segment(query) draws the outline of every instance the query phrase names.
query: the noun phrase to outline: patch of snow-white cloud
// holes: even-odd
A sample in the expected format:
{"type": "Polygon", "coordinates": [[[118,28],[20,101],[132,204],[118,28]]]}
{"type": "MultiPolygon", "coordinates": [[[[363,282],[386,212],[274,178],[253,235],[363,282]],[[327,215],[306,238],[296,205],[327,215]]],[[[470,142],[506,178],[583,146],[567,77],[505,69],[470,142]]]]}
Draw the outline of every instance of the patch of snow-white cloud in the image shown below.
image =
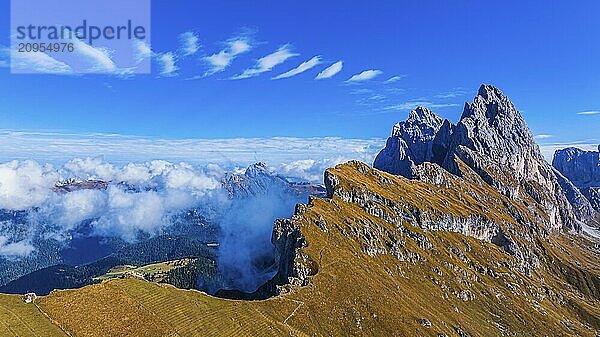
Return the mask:
{"type": "Polygon", "coordinates": [[[169,52],[158,55],[157,60],[160,66],[159,74],[164,77],[171,77],[176,75],[179,68],[176,64],[176,55],[172,52],[169,52]]]}
{"type": "Polygon", "coordinates": [[[35,249],[31,243],[26,240],[15,241],[11,241],[8,237],[0,235],[0,256],[11,258],[16,258],[26,256],[33,252],[35,249]]]}
{"type": "Polygon", "coordinates": [[[153,54],[152,50],[149,44],[144,41],[139,40],[135,40],[134,43],[134,51],[136,59],[136,61],[138,64],[147,59],[151,58],[153,54]]]}
{"type": "Polygon", "coordinates": [[[579,115],[596,115],[600,114],[600,110],[591,110],[589,111],[583,111],[576,113],[579,115]]]}
{"type": "Polygon", "coordinates": [[[324,169],[349,160],[360,160],[369,164],[386,142],[382,139],[303,138],[274,137],[270,138],[210,139],[165,140],[100,134],[81,135],[54,133],[0,131],[0,163],[7,158],[15,159],[0,165],[0,209],[27,210],[31,213],[28,225],[32,234],[24,238],[5,232],[0,233],[6,237],[6,244],[0,243],[0,256],[26,255],[33,250],[31,236],[44,228],[47,237],[64,238],[84,220],[92,219],[90,226],[92,233],[102,236],[113,236],[134,241],[139,233],[157,234],[170,225],[173,216],[210,200],[222,200],[221,180],[226,172],[243,172],[245,167],[257,161],[265,161],[277,173],[291,179],[321,183],[324,169]],[[58,182],[100,180],[108,183],[107,189],[86,189],[65,193],[55,188],[58,182]],[[37,158],[37,162],[25,158],[37,158]]]}
{"type": "Polygon", "coordinates": [[[179,36],[181,44],[181,52],[183,56],[189,56],[195,54],[199,50],[200,46],[199,38],[197,34],[193,32],[189,31],[183,33],[179,36]]]}
{"type": "Polygon", "coordinates": [[[346,82],[361,82],[370,80],[375,78],[383,73],[381,70],[366,70],[358,74],[356,74],[349,78],[346,82]]]}
{"type": "Polygon", "coordinates": [[[6,163],[0,164],[0,209],[24,210],[38,205],[47,199],[51,193],[51,189],[58,176],[51,165],[41,165],[32,160],[20,161],[14,160],[6,163]]]}
{"type": "Polygon", "coordinates": [[[290,58],[300,55],[291,51],[291,45],[287,44],[282,46],[276,51],[261,58],[257,60],[255,66],[251,68],[245,70],[240,74],[233,76],[232,79],[243,79],[253,77],[272,70],[276,66],[283,63],[290,58]]]}
{"type": "Polygon", "coordinates": [[[443,92],[436,95],[435,94],[435,98],[444,99],[454,98],[464,96],[468,93],[468,91],[462,88],[454,88],[450,90],[445,92],[443,92]]]}
{"type": "Polygon", "coordinates": [[[205,74],[207,76],[225,70],[233,61],[238,55],[245,53],[251,50],[252,46],[249,39],[243,35],[229,39],[226,43],[226,48],[212,55],[204,57],[204,60],[210,67],[205,74]]]}
{"type": "Polygon", "coordinates": [[[406,75],[396,75],[391,77],[385,81],[384,82],[385,84],[389,84],[394,83],[406,77],[406,75]]]}
{"type": "Polygon", "coordinates": [[[316,80],[327,79],[332,77],[339,73],[342,69],[343,67],[343,61],[338,61],[333,64],[322,71],[315,77],[316,80]]]}
{"type": "Polygon", "coordinates": [[[272,79],[280,79],[292,77],[304,72],[318,65],[321,61],[321,57],[319,56],[315,56],[309,60],[302,63],[300,65],[295,68],[290,70],[275,77],[272,79]]]}

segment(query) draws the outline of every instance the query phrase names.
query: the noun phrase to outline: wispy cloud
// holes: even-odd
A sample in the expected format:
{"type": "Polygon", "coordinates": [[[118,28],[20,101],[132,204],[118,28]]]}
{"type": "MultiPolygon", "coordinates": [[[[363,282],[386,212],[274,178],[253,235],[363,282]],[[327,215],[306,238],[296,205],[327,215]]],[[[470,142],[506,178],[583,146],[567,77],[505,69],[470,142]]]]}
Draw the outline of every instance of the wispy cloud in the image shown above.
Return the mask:
{"type": "Polygon", "coordinates": [[[279,79],[288,78],[297,75],[310,69],[318,65],[321,61],[321,57],[319,56],[315,56],[309,60],[302,63],[297,67],[287,72],[281,74],[273,78],[274,79],[279,79]]]}
{"type": "Polygon", "coordinates": [[[600,114],[600,110],[594,110],[590,111],[585,111],[579,112],[576,114],[581,115],[595,115],[600,114]]]}
{"type": "Polygon", "coordinates": [[[205,76],[208,76],[226,69],[238,55],[245,53],[251,50],[252,46],[248,38],[244,36],[239,36],[231,39],[226,42],[227,47],[219,52],[206,57],[204,57],[204,61],[209,64],[210,68],[205,74],[205,76]]]}
{"type": "Polygon", "coordinates": [[[78,39],[72,39],[76,53],[80,55],[80,60],[89,64],[88,71],[98,73],[111,73],[118,74],[127,71],[123,69],[119,69],[112,59],[110,54],[107,49],[94,47],[78,39]]]}
{"type": "Polygon", "coordinates": [[[406,75],[399,75],[391,77],[384,82],[386,84],[388,84],[396,82],[406,77],[406,75]]]}
{"type": "Polygon", "coordinates": [[[347,82],[358,82],[367,81],[372,79],[378,76],[383,73],[381,70],[367,70],[355,75],[353,75],[349,80],[348,78],[347,82]]]}
{"type": "MultiPolygon", "coordinates": [[[[73,72],[72,68],[65,63],[55,59],[47,54],[42,52],[32,53],[20,53],[15,51],[11,51],[7,48],[1,48],[0,52],[7,57],[11,57],[11,66],[14,72],[18,72],[54,74],[72,74],[73,72]]],[[[8,66],[10,62],[5,62],[6,66],[8,66]]]]}
{"type": "Polygon", "coordinates": [[[181,44],[181,52],[182,56],[187,56],[195,54],[200,48],[199,38],[197,34],[193,32],[189,31],[181,34],[179,36],[181,44]]]}
{"type": "Polygon", "coordinates": [[[134,43],[134,51],[136,55],[136,63],[140,63],[146,59],[151,58],[153,54],[152,50],[150,46],[150,45],[143,41],[139,40],[135,40],[134,43]]]}
{"type": "Polygon", "coordinates": [[[157,60],[160,65],[160,69],[159,74],[164,77],[172,77],[176,75],[179,68],[176,64],[176,58],[173,52],[168,52],[158,55],[157,60]]]}
{"type": "Polygon", "coordinates": [[[534,136],[535,139],[546,139],[554,137],[553,135],[547,134],[539,134],[534,136]]]}
{"type": "MultiPolygon", "coordinates": [[[[10,56],[12,64],[12,70],[16,72],[25,73],[39,73],[65,75],[70,75],[78,73],[94,73],[114,75],[125,77],[130,76],[134,71],[137,65],[133,65],[129,68],[120,67],[113,61],[114,51],[105,48],[92,46],[81,40],[74,37],[66,40],[73,45],[74,51],[63,57],[57,58],[45,53],[41,52],[20,53],[5,47],[0,47],[0,54],[4,57],[10,56]]],[[[150,47],[141,42],[133,45],[133,51],[138,65],[145,57],[149,57],[148,52],[151,55],[150,47]]],[[[10,64],[5,62],[7,66],[10,64]]]]}
{"type": "Polygon", "coordinates": [[[342,62],[341,60],[337,62],[328,67],[319,73],[319,74],[314,78],[318,80],[323,79],[327,79],[332,77],[337,74],[342,70],[343,66],[343,60],[342,62]]]}
{"type": "MultiPolygon", "coordinates": [[[[132,71],[129,69],[122,69],[116,66],[107,50],[102,48],[93,47],[78,39],[74,39],[69,40],[74,44],[74,49],[73,58],[70,63],[74,64],[78,67],[77,72],[86,72],[112,74],[122,75],[132,71]]],[[[72,66],[45,53],[40,52],[20,53],[6,48],[2,48],[2,54],[11,55],[12,68],[14,72],[39,73],[69,75],[76,72],[72,66]]]]}
{"type": "Polygon", "coordinates": [[[274,67],[284,62],[290,58],[299,55],[299,54],[291,52],[291,46],[288,44],[282,46],[276,51],[257,60],[255,67],[247,69],[242,73],[231,78],[234,79],[243,79],[260,75],[260,74],[271,71],[274,67]]]}
{"type": "Polygon", "coordinates": [[[383,103],[388,99],[385,95],[379,94],[371,94],[371,95],[357,99],[357,104],[364,106],[378,106],[383,103]]]}
{"type": "Polygon", "coordinates": [[[468,91],[462,88],[455,88],[445,92],[435,95],[436,98],[439,98],[443,99],[448,98],[453,98],[460,97],[466,95],[468,91]]]}
{"type": "Polygon", "coordinates": [[[434,103],[426,101],[410,101],[390,106],[383,108],[386,110],[409,111],[421,106],[429,108],[441,108],[458,106],[458,104],[452,103],[434,103]]]}

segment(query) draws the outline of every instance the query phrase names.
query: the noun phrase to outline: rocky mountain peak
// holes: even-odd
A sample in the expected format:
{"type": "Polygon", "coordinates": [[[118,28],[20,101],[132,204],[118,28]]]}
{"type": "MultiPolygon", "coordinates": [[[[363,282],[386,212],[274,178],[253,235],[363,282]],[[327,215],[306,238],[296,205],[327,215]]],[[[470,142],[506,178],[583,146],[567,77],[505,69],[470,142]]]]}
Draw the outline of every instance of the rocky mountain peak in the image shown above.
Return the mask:
{"type": "Polygon", "coordinates": [[[245,172],[245,175],[250,176],[266,175],[270,175],[271,173],[266,163],[262,162],[258,162],[248,166],[245,172]]]}
{"type": "Polygon", "coordinates": [[[457,126],[457,142],[483,154],[494,156],[500,155],[501,160],[506,159],[511,160],[518,156],[522,156],[523,152],[528,152],[527,157],[534,157],[536,161],[543,160],[539,150],[533,139],[533,135],[523,118],[509,98],[498,89],[490,85],[482,85],[472,103],[466,104],[460,121],[457,126]],[[504,159],[502,155],[507,155],[504,159]]]}
{"type": "Polygon", "coordinates": [[[440,127],[443,122],[443,119],[437,115],[437,114],[425,107],[419,106],[410,112],[406,123],[418,123],[427,125],[437,129],[440,127]]]}
{"type": "Polygon", "coordinates": [[[391,137],[388,138],[385,149],[381,151],[375,160],[374,166],[388,172],[410,178],[413,176],[412,171],[413,167],[426,161],[430,161],[433,155],[432,146],[434,138],[442,126],[444,120],[432,111],[424,107],[418,107],[410,112],[407,120],[393,125],[391,137]]]}
{"type": "Polygon", "coordinates": [[[414,179],[415,166],[427,162],[438,163],[449,172],[460,175],[458,161],[465,163],[487,183],[509,198],[529,198],[540,204],[546,211],[549,218],[547,223],[549,227],[557,228],[564,226],[571,228],[577,227],[573,210],[552,168],[544,159],[527,124],[510,99],[499,89],[491,85],[483,84],[471,103],[466,103],[460,121],[455,125],[443,119],[424,108],[417,109],[409,114],[409,119],[396,125],[392,136],[374,161],[374,167],[397,175],[414,179]]]}
{"type": "Polygon", "coordinates": [[[471,109],[465,109],[465,110],[461,119],[466,117],[470,114],[475,113],[473,114],[482,113],[485,118],[492,119],[498,116],[507,116],[520,115],[511,100],[498,88],[487,84],[481,85],[475,98],[472,104],[466,104],[471,109]],[[497,109],[489,108],[493,106],[497,106],[497,109]],[[486,107],[483,109],[480,107],[486,107]]]}

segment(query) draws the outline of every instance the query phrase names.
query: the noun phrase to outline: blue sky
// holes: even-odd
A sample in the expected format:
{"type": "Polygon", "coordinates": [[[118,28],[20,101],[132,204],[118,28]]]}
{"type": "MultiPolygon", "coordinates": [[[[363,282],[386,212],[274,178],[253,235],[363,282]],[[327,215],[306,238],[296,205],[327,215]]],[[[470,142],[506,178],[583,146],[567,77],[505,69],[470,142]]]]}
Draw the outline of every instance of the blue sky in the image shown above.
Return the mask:
{"type": "MultiPolygon", "coordinates": [[[[565,2],[511,1],[484,3],[477,1],[378,1],[370,2],[328,1],[180,1],[152,0],[152,32],[153,72],[148,75],[12,75],[4,62],[0,74],[0,130],[54,131],[79,134],[110,133],[168,139],[264,137],[302,137],[385,138],[394,122],[405,119],[409,108],[417,104],[427,105],[444,117],[457,121],[465,101],[471,101],[481,82],[499,86],[515,103],[522,113],[542,144],[585,142],[599,142],[600,121],[600,1],[565,2]],[[341,70],[332,69],[316,81],[317,75],[341,60],[341,70]]],[[[0,45],[9,46],[9,4],[4,0],[1,5],[0,45]]]]}

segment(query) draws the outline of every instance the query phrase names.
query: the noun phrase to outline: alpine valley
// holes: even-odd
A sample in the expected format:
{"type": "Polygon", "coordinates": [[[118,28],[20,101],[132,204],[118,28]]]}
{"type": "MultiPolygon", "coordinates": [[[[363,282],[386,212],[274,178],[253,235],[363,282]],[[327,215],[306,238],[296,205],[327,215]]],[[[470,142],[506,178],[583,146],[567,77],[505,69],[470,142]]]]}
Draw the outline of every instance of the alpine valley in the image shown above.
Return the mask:
{"type": "MultiPolygon", "coordinates": [[[[410,112],[407,120],[395,124],[386,144],[372,164],[350,161],[324,171],[324,186],[292,182],[270,171],[264,163],[253,164],[243,172],[227,173],[221,182],[225,208],[196,207],[174,217],[173,224],[159,235],[149,235],[133,241],[99,239],[92,234],[93,217],[81,223],[72,231],[67,245],[40,237],[38,250],[24,259],[6,259],[0,262],[0,291],[11,294],[0,295],[0,335],[7,336],[473,336],[600,336],[600,153],[570,148],[556,152],[552,165],[545,161],[526,122],[508,97],[492,85],[482,85],[471,103],[466,103],[461,118],[456,124],[421,106],[410,112]],[[267,221],[266,233],[248,231],[243,223],[267,221]],[[97,247],[83,255],[81,247],[97,247]]],[[[66,194],[89,189],[103,190],[115,188],[131,193],[153,187],[103,181],[75,180],[56,184],[54,193],[66,194]]],[[[30,220],[27,211],[2,210],[2,225],[18,233],[30,220]]]]}

